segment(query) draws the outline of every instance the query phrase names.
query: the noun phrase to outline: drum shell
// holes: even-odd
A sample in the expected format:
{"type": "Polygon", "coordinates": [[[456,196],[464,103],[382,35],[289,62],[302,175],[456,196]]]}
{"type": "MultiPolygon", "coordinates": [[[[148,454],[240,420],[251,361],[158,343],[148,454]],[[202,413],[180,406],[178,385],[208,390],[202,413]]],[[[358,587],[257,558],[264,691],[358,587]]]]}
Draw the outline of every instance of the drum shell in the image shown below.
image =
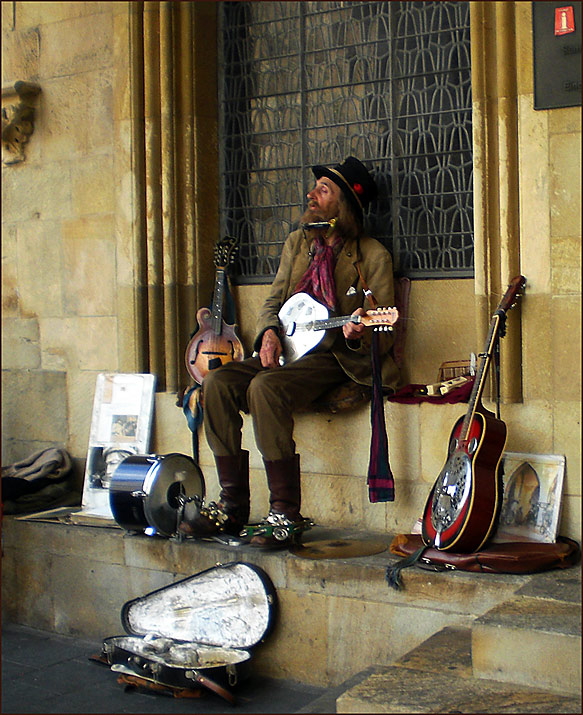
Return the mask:
{"type": "Polygon", "coordinates": [[[176,498],[180,492],[187,497],[199,496],[202,500],[205,495],[205,485],[202,473],[197,464],[188,456],[176,453],[165,455],[133,455],[123,460],[118,466],[113,475],[110,488],[110,507],[115,520],[123,528],[128,531],[143,532],[150,528],[164,536],[172,536],[176,531],[179,505],[176,498]]]}

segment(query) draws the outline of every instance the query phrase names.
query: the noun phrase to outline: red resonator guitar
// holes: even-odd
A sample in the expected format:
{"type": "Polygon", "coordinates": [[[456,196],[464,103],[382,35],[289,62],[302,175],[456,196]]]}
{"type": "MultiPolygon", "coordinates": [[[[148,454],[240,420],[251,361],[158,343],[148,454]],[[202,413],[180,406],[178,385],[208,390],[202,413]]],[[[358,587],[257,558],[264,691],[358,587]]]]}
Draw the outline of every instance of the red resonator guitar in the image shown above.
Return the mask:
{"type": "Polygon", "coordinates": [[[442,550],[451,550],[461,552],[471,552],[479,550],[494,533],[502,502],[502,476],[500,472],[500,463],[506,440],[506,424],[482,405],[481,400],[486,376],[497,340],[504,335],[506,313],[515,303],[526,283],[524,276],[517,276],[510,284],[492,319],[484,352],[480,356],[480,360],[466,415],[456,422],[450,436],[447,459],[427,499],[422,518],[422,536],[424,544],[442,550]]]}

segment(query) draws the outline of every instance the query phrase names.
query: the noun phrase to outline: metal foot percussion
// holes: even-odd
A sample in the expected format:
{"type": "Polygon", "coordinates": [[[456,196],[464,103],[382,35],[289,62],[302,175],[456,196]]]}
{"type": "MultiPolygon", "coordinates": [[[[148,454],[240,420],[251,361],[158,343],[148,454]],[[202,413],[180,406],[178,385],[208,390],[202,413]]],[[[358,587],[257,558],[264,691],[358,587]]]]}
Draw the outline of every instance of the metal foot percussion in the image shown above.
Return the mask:
{"type": "Polygon", "coordinates": [[[205,495],[205,484],[201,470],[192,458],[182,454],[172,453],[164,456],[150,455],[133,455],[123,460],[116,469],[111,480],[110,493],[110,504],[112,513],[116,522],[127,531],[154,534],[170,537],[177,533],[185,502],[195,500],[202,500],[205,495]]]}
{"type": "Polygon", "coordinates": [[[259,523],[246,525],[240,533],[240,536],[246,538],[256,536],[264,536],[282,545],[289,543],[296,543],[301,537],[302,533],[314,526],[314,522],[308,518],[302,518],[298,521],[292,521],[282,514],[271,513],[259,523]]]}

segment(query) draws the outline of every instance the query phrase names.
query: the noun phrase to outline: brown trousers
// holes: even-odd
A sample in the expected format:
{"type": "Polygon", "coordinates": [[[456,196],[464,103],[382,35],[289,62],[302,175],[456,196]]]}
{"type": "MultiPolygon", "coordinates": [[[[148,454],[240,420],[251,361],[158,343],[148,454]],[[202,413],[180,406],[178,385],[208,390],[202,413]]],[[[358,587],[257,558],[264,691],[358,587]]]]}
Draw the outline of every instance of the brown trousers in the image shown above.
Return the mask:
{"type": "Polygon", "coordinates": [[[241,412],[251,414],[256,444],[264,459],[270,461],[291,458],[295,453],[293,412],[301,408],[306,408],[328,390],[347,381],[347,377],[334,356],[327,352],[315,352],[307,355],[282,367],[269,369],[263,368],[258,357],[230,362],[206,374],[203,384],[204,406],[204,424],[207,441],[213,453],[218,456],[237,455],[241,448],[241,431],[243,423],[241,412]]]}

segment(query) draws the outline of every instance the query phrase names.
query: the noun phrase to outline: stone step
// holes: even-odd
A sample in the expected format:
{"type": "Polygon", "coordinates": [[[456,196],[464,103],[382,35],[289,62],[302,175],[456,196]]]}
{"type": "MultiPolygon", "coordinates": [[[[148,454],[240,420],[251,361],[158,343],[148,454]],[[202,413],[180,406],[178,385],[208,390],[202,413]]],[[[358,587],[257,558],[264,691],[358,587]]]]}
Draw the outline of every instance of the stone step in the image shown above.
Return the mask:
{"type": "Polygon", "coordinates": [[[473,671],[476,676],[540,687],[563,694],[581,695],[581,565],[570,569],[550,571],[538,575],[520,587],[513,598],[502,601],[474,621],[472,629],[472,649],[473,671]]]}
{"type": "MultiPolygon", "coordinates": [[[[531,579],[527,576],[449,572],[437,573],[411,567],[403,577],[404,587],[400,592],[388,587],[385,569],[399,560],[388,549],[368,556],[318,559],[302,557],[288,550],[262,551],[248,545],[231,547],[214,542],[188,540],[182,541],[124,533],[121,529],[21,520],[6,516],[3,523],[2,611],[8,621],[67,635],[76,634],[98,639],[124,632],[120,620],[121,607],[127,601],[223,562],[244,561],[261,567],[272,580],[277,591],[279,607],[276,629],[254,655],[254,668],[265,677],[288,678],[314,685],[336,686],[373,664],[389,665],[441,629],[451,625],[469,627],[476,618],[511,597],[531,579]],[[69,597],[74,588],[76,595],[74,608],[69,597]]],[[[392,535],[315,527],[304,536],[304,547],[320,542],[345,543],[391,542],[392,535]]]]}
{"type": "Polygon", "coordinates": [[[498,605],[472,623],[472,654],[473,672],[476,677],[517,683],[569,695],[581,695],[581,612],[579,604],[521,595],[498,605]]]}
{"type": "MultiPolygon", "coordinates": [[[[27,521],[8,516],[3,520],[2,614],[6,621],[61,634],[97,639],[123,633],[120,615],[123,603],[219,564],[242,560],[260,567],[269,575],[277,591],[279,609],[274,631],[254,654],[254,670],[261,676],[287,679],[328,688],[344,687],[338,694],[350,687],[346,680],[362,673],[372,665],[389,666],[445,627],[470,628],[475,620],[520,592],[533,598],[538,591],[552,595],[566,590],[565,572],[529,575],[481,574],[457,571],[436,572],[414,567],[403,573],[404,588],[400,592],[388,587],[385,571],[399,560],[389,549],[364,556],[334,554],[336,558],[312,558],[287,550],[262,551],[247,545],[234,546],[214,541],[177,540],[125,533],[118,527],[81,526],[70,523],[27,521]],[[69,594],[76,593],[73,606],[69,594]]],[[[381,548],[390,544],[392,535],[316,527],[305,535],[304,548],[325,543],[336,545],[380,543],[381,548]]],[[[574,587],[580,577],[580,567],[569,569],[574,587]]]]}
{"type": "Polygon", "coordinates": [[[472,633],[470,628],[446,627],[429,638],[422,644],[397,660],[393,665],[385,667],[378,666],[368,670],[366,676],[336,699],[336,713],[530,713],[581,713],[581,698],[561,695],[541,689],[474,677],[472,673],[472,633]]]}

